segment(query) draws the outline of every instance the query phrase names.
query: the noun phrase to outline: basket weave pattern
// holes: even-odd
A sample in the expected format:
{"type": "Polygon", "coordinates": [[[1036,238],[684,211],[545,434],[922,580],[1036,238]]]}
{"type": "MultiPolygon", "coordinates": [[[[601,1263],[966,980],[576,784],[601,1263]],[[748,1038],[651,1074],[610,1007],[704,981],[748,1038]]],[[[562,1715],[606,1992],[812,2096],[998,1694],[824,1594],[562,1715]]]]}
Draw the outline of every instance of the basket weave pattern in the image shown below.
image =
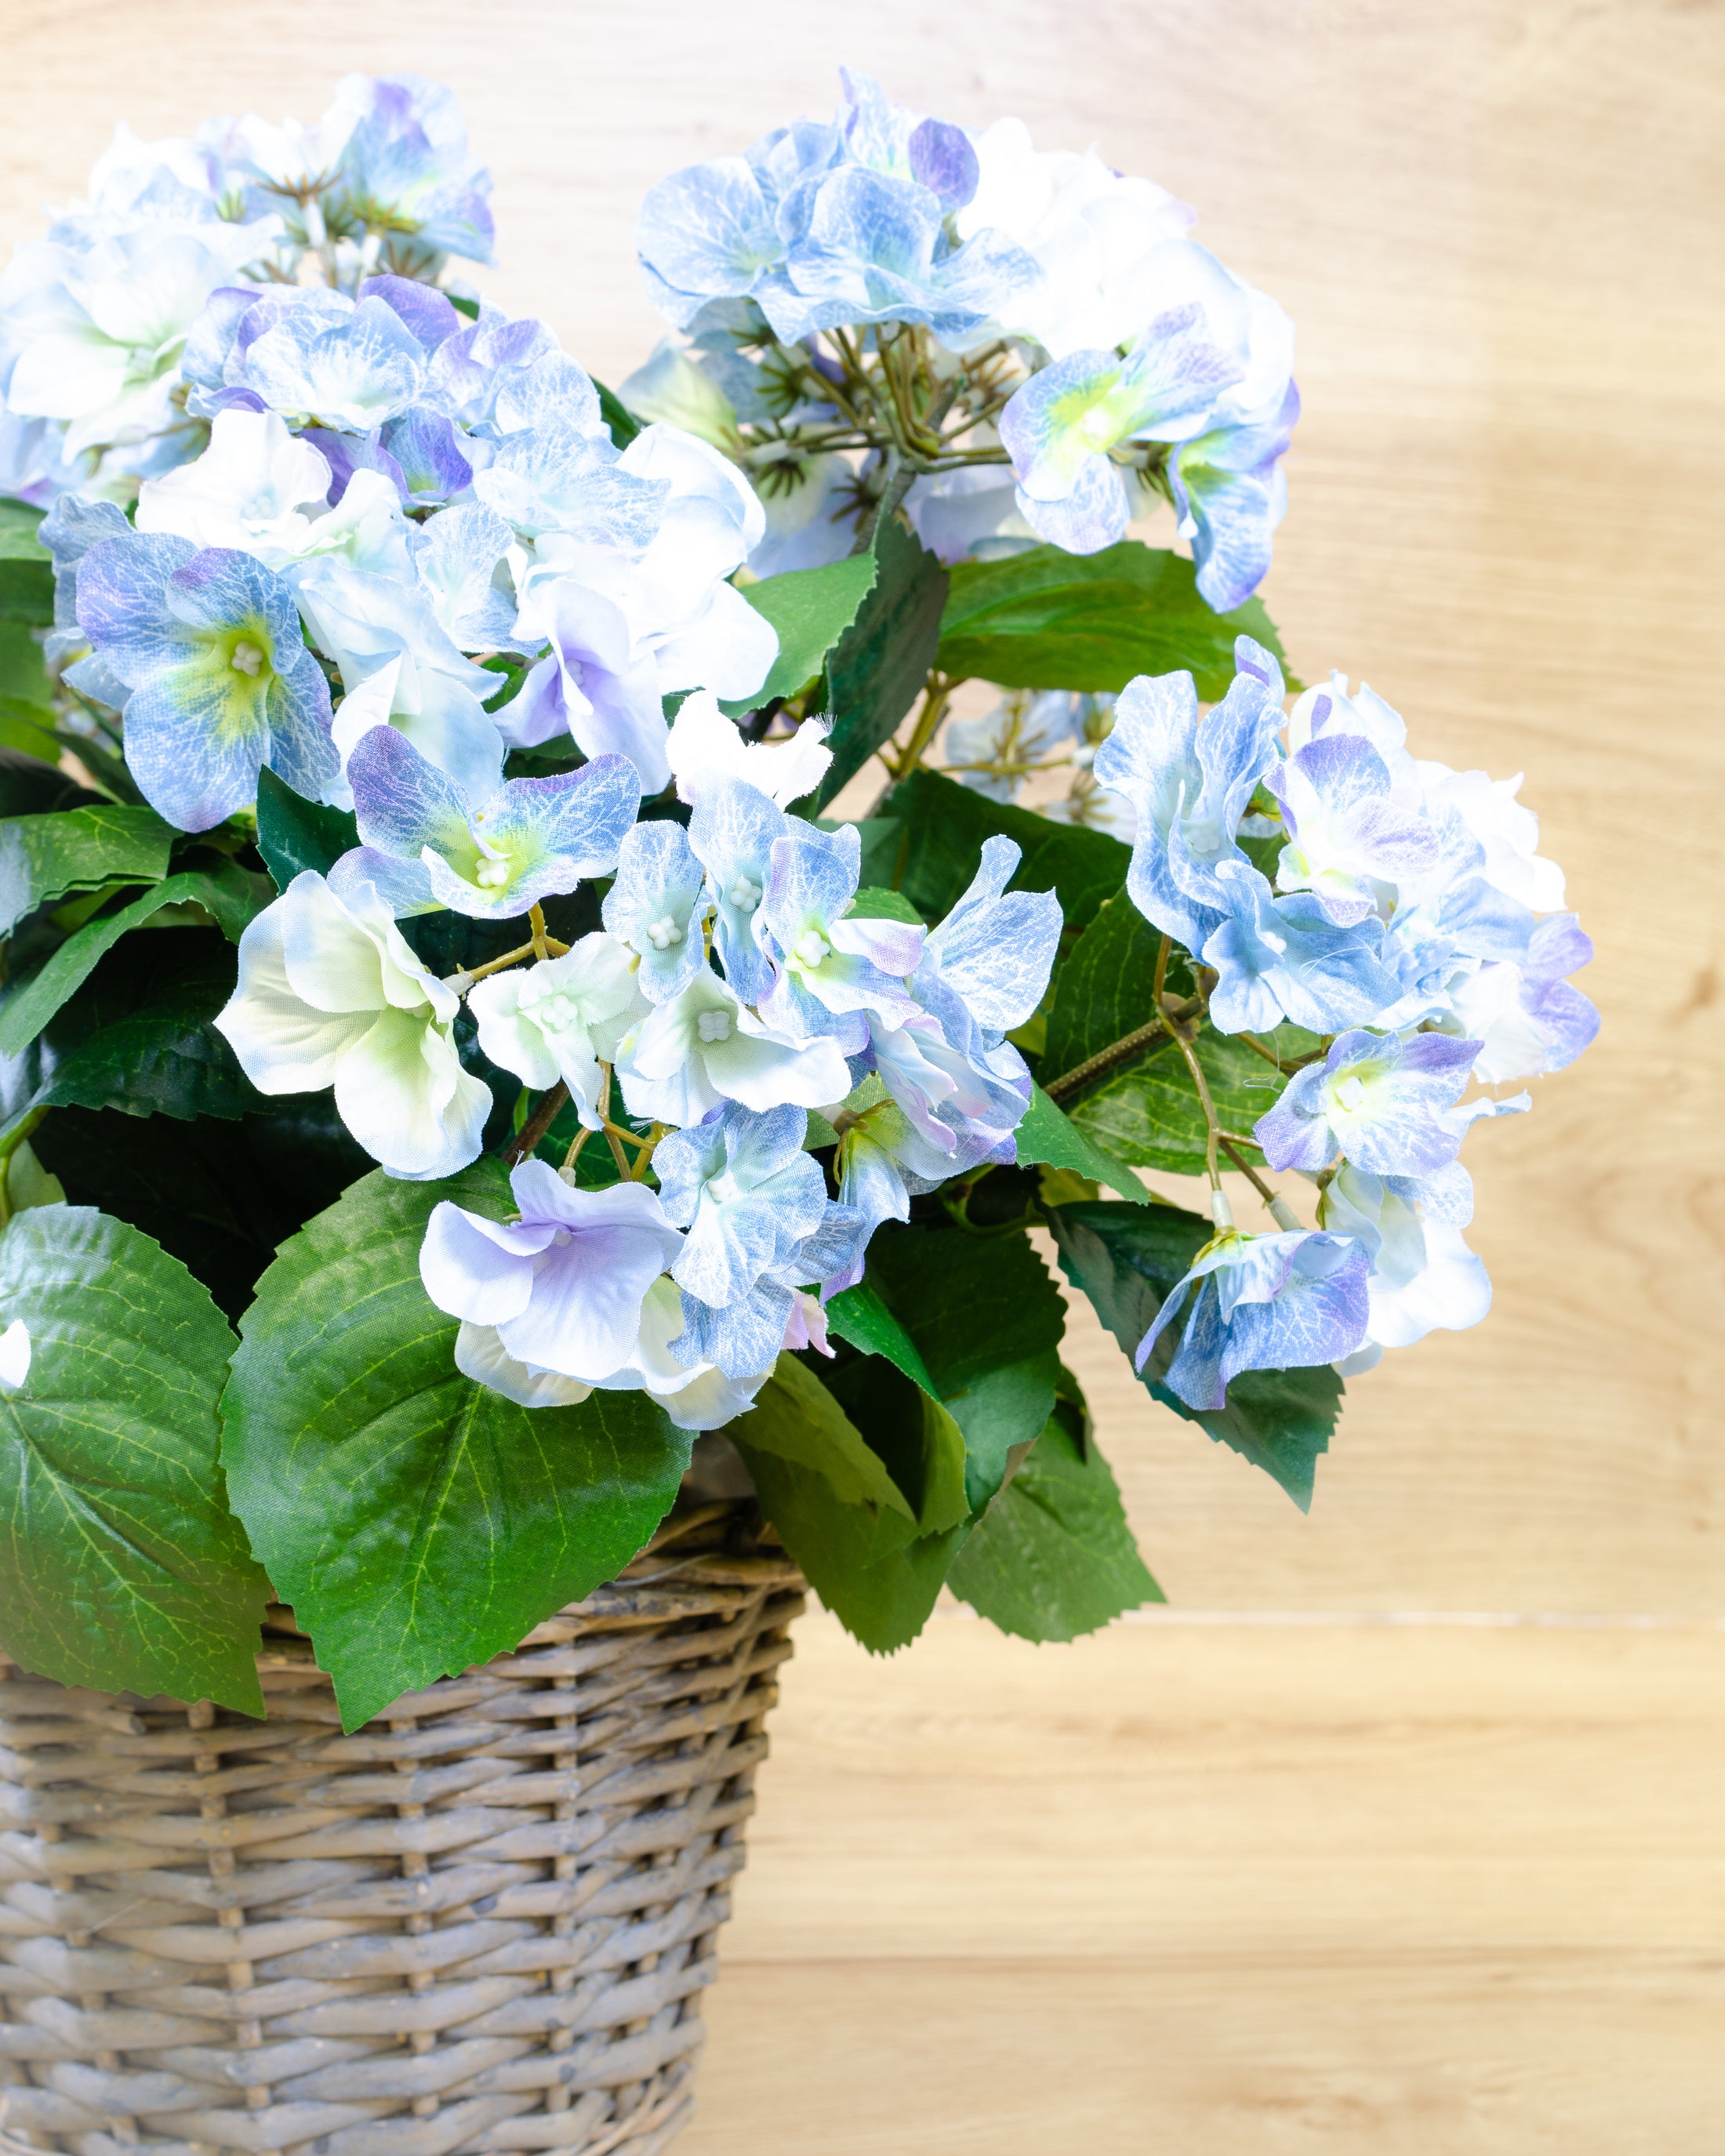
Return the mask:
{"type": "Polygon", "coordinates": [[[444,2152],[545,2150],[653,2156],[688,2118],[702,1989],[716,1976],[715,1937],[744,1855],[741,1836],[802,1583],[781,1552],[737,1553],[729,1507],[711,1505],[676,1522],[613,1584],[540,1626],[515,1653],[407,1697],[353,1736],[341,1735],[332,1689],[299,1637],[273,1639],[259,1661],[269,1718],[65,1690],[0,1665],[0,2077],[8,2082],[0,2143],[95,2156],[213,2156],[218,2149],[316,2156],[444,2156],[444,2152]]]}

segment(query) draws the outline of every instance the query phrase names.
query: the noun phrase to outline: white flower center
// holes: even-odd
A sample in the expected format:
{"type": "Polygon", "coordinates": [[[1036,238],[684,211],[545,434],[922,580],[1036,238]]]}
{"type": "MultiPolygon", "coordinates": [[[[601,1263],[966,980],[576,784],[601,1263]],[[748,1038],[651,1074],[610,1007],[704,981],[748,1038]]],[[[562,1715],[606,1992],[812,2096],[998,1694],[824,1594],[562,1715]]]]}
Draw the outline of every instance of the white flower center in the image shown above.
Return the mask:
{"type": "Polygon", "coordinates": [[[753,882],[747,874],[740,874],[726,894],[728,902],[740,911],[752,912],[758,906],[762,895],[762,887],[753,882]]]}
{"type": "Polygon", "coordinates": [[[1333,1089],[1334,1099],[1338,1107],[1346,1113],[1358,1112],[1366,1104],[1367,1092],[1363,1079],[1355,1075],[1350,1075],[1339,1081],[1333,1089]]]}
{"type": "Polygon", "coordinates": [[[705,1187],[706,1193],[717,1205],[723,1206],[739,1199],[745,1194],[735,1181],[727,1168],[706,1181],[705,1187]]]}
{"type": "Polygon", "coordinates": [[[265,654],[259,646],[248,640],[241,640],[234,646],[230,661],[231,668],[254,680],[259,677],[265,662],[265,654]]]}
{"type": "Polygon", "coordinates": [[[579,1015],[576,1004],[567,994],[561,990],[546,995],[532,1007],[532,1014],[536,1024],[544,1030],[559,1031],[577,1022],[579,1015]]]}
{"type": "Polygon", "coordinates": [[[648,925],[644,933],[655,949],[661,952],[682,941],[683,930],[670,914],[666,913],[648,925]]]}
{"type": "Polygon", "coordinates": [[[729,1039],[732,1029],[731,1012],[721,1008],[701,1011],[697,1021],[699,1037],[703,1043],[709,1044],[721,1042],[729,1039]]]}
{"type": "Polygon", "coordinates": [[[817,931],[811,928],[803,932],[793,945],[793,954],[800,964],[809,968],[818,968],[829,954],[830,947],[817,931]]]}

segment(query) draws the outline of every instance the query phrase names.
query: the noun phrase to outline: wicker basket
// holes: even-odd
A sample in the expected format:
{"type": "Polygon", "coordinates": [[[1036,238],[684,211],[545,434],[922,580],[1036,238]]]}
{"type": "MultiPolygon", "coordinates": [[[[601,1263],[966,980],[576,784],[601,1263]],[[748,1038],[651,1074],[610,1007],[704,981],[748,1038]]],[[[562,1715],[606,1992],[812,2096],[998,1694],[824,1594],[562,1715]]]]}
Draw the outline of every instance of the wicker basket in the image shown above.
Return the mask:
{"type": "Polygon", "coordinates": [[[516,1652],[408,1697],[353,1736],[341,1735],[332,1691],[285,1612],[259,1660],[269,1718],[64,1689],[0,1665],[0,2075],[7,2082],[0,2149],[67,2149],[80,2156],[213,2156],[218,2150],[349,2156],[545,2150],[648,2156],[668,2145],[690,2114],[702,1989],[716,1977],[715,1942],[744,1852],[741,1835],[803,1583],[781,1551],[756,1547],[738,1507],[716,1502],[677,1514],[615,1583],[540,1626],[516,1652]]]}

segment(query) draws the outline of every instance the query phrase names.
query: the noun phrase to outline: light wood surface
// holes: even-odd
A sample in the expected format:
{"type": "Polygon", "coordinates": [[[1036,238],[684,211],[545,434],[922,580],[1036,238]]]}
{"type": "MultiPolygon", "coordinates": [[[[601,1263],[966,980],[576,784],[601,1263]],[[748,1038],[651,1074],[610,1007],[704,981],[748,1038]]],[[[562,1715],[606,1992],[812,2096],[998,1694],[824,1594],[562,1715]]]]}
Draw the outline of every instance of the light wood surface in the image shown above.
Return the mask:
{"type": "Polygon", "coordinates": [[[1725,14],[1701,0],[961,0],[941,14],[910,0],[638,3],[277,0],[0,0],[0,244],[34,231],[41,201],[72,196],[116,116],[160,134],[223,109],[313,116],[341,68],[417,69],[456,83],[495,174],[503,261],[487,292],[552,319],[573,351],[614,381],[657,336],[629,257],[634,205],[659,173],[830,100],[840,58],[876,69],[900,95],[972,123],[1015,110],[1046,144],[1097,144],[1199,206],[1199,236],[1295,314],[1305,403],[1269,602],[1302,674],[1362,673],[1408,716],[1419,748],[1457,765],[1517,771],[1600,952],[1589,979],[1606,1030],[1581,1066],[1538,1086],[1533,1117],[1478,1130],[1468,1147],[1498,1306],[1483,1329],[1425,1342],[1355,1388],[1311,1517],[1146,1399],[1081,1312],[1075,1352],[1153,1567],[1182,1611],[1290,1612],[1286,1624],[1143,1622],[1070,1650],[1032,1650],[947,1616],[910,1656],[875,1666],[817,1620],[791,1676],[688,2156],[833,2156],[855,2149],[1281,2156],[1286,2152],[1689,2156],[1721,2147],[1718,1584],[1725,1523],[1719,1167],[1722,718],[1714,634],[1725,558],[1725,264],[1717,236],[1725,157],[1725,14]],[[1574,1630],[1297,1621],[1363,1611],[1590,1613],[1683,1622],[1574,1630]]]}

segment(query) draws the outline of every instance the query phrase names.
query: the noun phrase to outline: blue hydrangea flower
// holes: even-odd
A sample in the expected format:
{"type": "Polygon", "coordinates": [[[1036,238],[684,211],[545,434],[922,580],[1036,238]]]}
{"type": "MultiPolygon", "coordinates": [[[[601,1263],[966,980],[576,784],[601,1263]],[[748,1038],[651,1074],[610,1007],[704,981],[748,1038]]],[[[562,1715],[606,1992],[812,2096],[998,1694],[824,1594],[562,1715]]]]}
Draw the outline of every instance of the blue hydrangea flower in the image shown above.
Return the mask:
{"type": "Polygon", "coordinates": [[[1457,1111],[1482,1044],[1435,1033],[1417,1033],[1409,1037],[1351,1029],[1333,1040],[1323,1061],[1297,1070],[1274,1106],[1254,1127],[1271,1168],[1317,1172],[1343,1159],[1383,1176],[1428,1176],[1453,1162],[1471,1121],[1516,1106],[1485,1098],[1457,1111]]]}
{"type": "Polygon", "coordinates": [[[1395,797],[1389,767],[1371,742],[1356,733],[1320,733],[1267,775],[1268,789],[1280,800],[1287,839],[1278,865],[1277,883],[1281,890],[1309,889],[1317,895],[1331,919],[1343,925],[1378,911],[1380,886],[1417,882],[1430,875],[1440,860],[1440,835],[1417,802],[1395,797]]]}
{"type": "Polygon", "coordinates": [[[1186,1312],[1177,1348],[1160,1380],[1194,1410],[1219,1410],[1226,1405],[1226,1386],[1243,1371],[1321,1366],[1354,1354],[1365,1336],[1369,1312],[1366,1249],[1351,1237],[1303,1230],[1250,1237],[1228,1231],[1213,1240],[1170,1293],[1136,1353],[1135,1366],[1142,1371],[1163,1333],[1186,1312]]]}
{"type": "Polygon", "coordinates": [[[1184,536],[1192,540],[1200,593],[1223,611],[1248,597],[1270,562],[1270,536],[1281,516],[1286,492],[1277,467],[1300,407],[1291,378],[1292,331],[1283,312],[1189,239],[1171,239],[1152,251],[1143,264],[1145,326],[1122,356],[1112,349],[1074,350],[1031,377],[1009,403],[999,425],[1019,481],[1019,508],[1040,536],[1075,552],[1093,552],[1121,539],[1136,508],[1134,492],[1115,455],[1146,444],[1173,444],[1166,470],[1184,536]]]}
{"type": "Polygon", "coordinates": [[[829,1208],[824,1175],[814,1158],[802,1149],[808,1119],[803,1108],[787,1106],[758,1115],[732,1102],[694,1127],[661,1140],[653,1158],[667,1219],[689,1231],[670,1271],[684,1293],[687,1348],[732,1377],[744,1375],[769,1365],[784,1336],[798,1281],[780,1277],[806,1240],[824,1221],[829,1208]]]}
{"type": "Polygon", "coordinates": [[[1062,929],[1060,903],[1054,892],[1005,892],[1021,851],[1012,840],[996,836],[985,842],[977,877],[947,918],[928,935],[922,959],[907,985],[920,1009],[910,1020],[893,1027],[871,1014],[866,1065],[872,1068],[923,1141],[947,1152],[948,1173],[990,1159],[1014,1158],[1010,1139],[1030,1101],[1029,1069],[1004,1034],[1029,1019],[1045,994],[1062,929]]]}
{"type": "Polygon", "coordinates": [[[1473,1217],[1473,1187],[1466,1170],[1457,1163],[1426,1178],[1384,1176],[1345,1163],[1326,1188],[1320,1202],[1319,1220],[1326,1230],[1353,1238],[1369,1256],[1368,1327],[1364,1343],[1343,1366],[1343,1375],[1352,1375],[1378,1360],[1384,1348],[1410,1345],[1435,1329],[1462,1330],[1479,1322],[1490,1312],[1492,1289],[1484,1263],[1466,1246],[1462,1232],[1473,1217]]]}
{"type": "Polygon", "coordinates": [[[714,946],[726,977],[743,1002],[755,1004],[770,987],[775,970],[756,932],[768,883],[772,846],[792,829],[784,812],[757,788],[741,780],[707,772],[690,788],[694,807],[688,829],[690,847],[706,872],[708,893],[714,906],[714,946]]]}
{"type": "Polygon", "coordinates": [[[1300,408],[1299,393],[1290,381],[1281,408],[1271,418],[1255,425],[1224,425],[1178,446],[1168,462],[1168,477],[1182,536],[1190,542],[1199,593],[1218,613],[1239,608],[1255,592],[1271,564],[1273,535],[1286,511],[1287,486],[1280,460],[1289,447],[1300,408]]]}
{"type": "Polygon", "coordinates": [[[182,830],[204,831],[256,800],[259,769],[266,763],[298,792],[313,800],[326,798],[340,778],[327,683],[303,639],[293,593],[280,578],[249,555],[216,547],[197,552],[187,542],[168,535],[136,534],[102,540],[84,554],[77,569],[78,622],[110,674],[126,685],[125,748],[127,763],[150,804],[182,830]]]}
{"type": "Polygon", "coordinates": [[[451,641],[463,650],[492,650],[507,648],[513,633],[516,609],[511,594],[499,580],[514,536],[507,523],[494,511],[475,502],[447,509],[413,530],[414,562],[418,579],[430,597],[434,613],[451,641]]]}
{"type": "Polygon", "coordinates": [[[490,172],[471,157],[459,101],[447,86],[407,74],[378,78],[350,74],[336,86],[336,110],[356,115],[341,154],[334,198],[336,214],[361,225],[418,244],[404,250],[414,268],[434,267],[437,256],[449,253],[489,264],[493,261],[494,223],[488,200],[492,184],[490,172]]]}
{"type": "Polygon", "coordinates": [[[480,919],[516,918],[549,896],[572,891],[583,879],[609,872],[632,829],[640,797],[637,774],[624,757],[600,757],[567,774],[507,782],[487,799],[474,805],[397,730],[380,725],[361,737],[347,767],[365,855],[362,869],[393,900],[423,894],[434,903],[480,919]]]}
{"type": "Polygon", "coordinates": [[[188,337],[183,371],[199,392],[193,407],[208,415],[230,406],[278,411],[296,426],[367,436],[417,403],[427,382],[428,355],[418,337],[385,295],[374,291],[356,301],[325,286],[246,290],[244,307],[232,289],[218,292],[188,337]]]}
{"type": "Polygon", "coordinates": [[[1215,872],[1222,862],[1249,865],[1235,837],[1256,784],[1276,763],[1275,737],[1281,724],[1282,676],[1274,658],[1249,637],[1235,639],[1235,679],[1222,703],[1201,721],[1194,678],[1185,671],[1133,680],[1117,699],[1114,727],[1096,752],[1093,767],[1097,783],[1125,797],[1136,812],[1137,829],[1127,887],[1134,905],[1154,924],[1196,952],[1230,906],[1215,872]]]}
{"type": "Polygon", "coordinates": [[[764,303],[777,334],[788,341],[839,324],[902,321],[927,324],[947,343],[961,344],[1009,308],[1014,295],[1038,280],[1041,273],[1032,258],[997,234],[987,230],[955,248],[947,239],[941,201],[926,187],[858,166],[847,166],[824,177],[809,198],[806,223],[786,256],[785,274],[793,293],[770,297],[764,303]]]}
{"type": "Polygon", "coordinates": [[[670,820],[655,820],[635,825],[624,834],[619,855],[616,877],[602,907],[605,930],[629,944],[639,955],[638,983],[643,993],[655,1004],[665,1004],[679,995],[706,963],[701,921],[704,874],[680,824],[670,820]]]}
{"type": "Polygon", "coordinates": [[[1585,1051],[1600,1029],[1598,1008],[1566,978],[1590,963],[1594,947],[1573,913],[1553,913],[1537,921],[1531,932],[1524,963],[1499,962],[1461,970],[1447,985],[1439,1024],[1477,1034],[1482,1044],[1475,1070],[1482,1081],[1491,1085],[1562,1070],[1585,1051]]]}
{"type": "Polygon", "coordinates": [[[1222,860],[1214,875],[1230,911],[1203,942],[1199,956],[1220,976],[1209,1003],[1211,1019],[1224,1033],[1271,1030],[1284,1020],[1324,1034],[1364,1024],[1395,1003],[1401,993],[1400,978],[1384,960],[1383,925],[1375,918],[1337,927],[1312,893],[1297,892],[1277,898],[1262,875],[1248,863],[1222,860]]]}
{"type": "Polygon", "coordinates": [[[840,1038],[848,1055],[860,1052],[867,1039],[866,1013],[896,1025],[914,1016],[918,1008],[903,983],[922,959],[925,932],[920,925],[882,919],[848,917],[859,886],[860,840],[855,825],[828,835],[808,826],[773,840],[759,917],[778,963],[778,976],[757,1006],[763,1019],[798,1041],[828,1034],[840,1038]]]}
{"type": "Polygon", "coordinates": [[[1133,513],[1133,500],[1122,472],[1108,453],[1130,442],[1177,439],[1201,424],[1222,391],[1240,379],[1240,366],[1213,341],[1203,309],[1190,303],[1171,309],[1148,324],[1124,357],[1114,352],[1078,351],[1034,373],[1014,395],[1000,417],[999,433],[1017,475],[1019,508],[1040,536],[1076,554],[1096,552],[1122,539],[1133,513]]]}

